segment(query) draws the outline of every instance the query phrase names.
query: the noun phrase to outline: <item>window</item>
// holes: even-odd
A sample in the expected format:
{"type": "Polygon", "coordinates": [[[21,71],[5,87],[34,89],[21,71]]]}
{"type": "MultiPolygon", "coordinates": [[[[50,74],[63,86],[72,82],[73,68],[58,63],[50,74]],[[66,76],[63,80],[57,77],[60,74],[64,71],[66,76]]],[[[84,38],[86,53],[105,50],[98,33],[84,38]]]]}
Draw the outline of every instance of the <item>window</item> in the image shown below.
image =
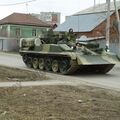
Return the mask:
{"type": "Polygon", "coordinates": [[[36,36],[36,29],[33,29],[32,32],[32,36],[36,36]]]}
{"type": "Polygon", "coordinates": [[[19,37],[20,35],[20,28],[16,28],[16,36],[19,37]]]}

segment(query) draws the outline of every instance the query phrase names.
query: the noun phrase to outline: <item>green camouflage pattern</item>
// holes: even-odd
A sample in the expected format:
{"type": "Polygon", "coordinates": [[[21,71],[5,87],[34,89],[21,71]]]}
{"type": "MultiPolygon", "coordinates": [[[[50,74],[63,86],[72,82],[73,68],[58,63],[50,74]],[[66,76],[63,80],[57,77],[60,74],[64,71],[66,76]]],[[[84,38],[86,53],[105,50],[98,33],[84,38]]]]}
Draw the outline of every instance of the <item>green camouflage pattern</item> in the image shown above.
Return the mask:
{"type": "Polygon", "coordinates": [[[20,53],[22,56],[29,55],[30,55],[30,59],[31,57],[32,59],[37,56],[37,59],[41,58],[41,56],[45,59],[49,58],[51,61],[52,63],[52,61],[57,59],[59,62],[60,63],[59,59],[60,60],[64,61],[65,60],[69,60],[68,62],[69,64],[69,68],[62,74],[71,74],[75,72],[76,71],[83,70],[87,69],[85,70],[93,71],[94,68],[94,71],[102,73],[102,72],[105,73],[109,72],[118,61],[116,55],[108,51],[103,50],[105,49],[100,49],[99,52],[93,51],[85,46],[72,46],[72,47],[67,44],[60,44],[62,43],[54,44],[47,44],[43,42],[42,43],[40,39],[33,38],[35,39],[30,39],[28,40],[22,39],[20,43],[20,53]],[[32,42],[35,41],[36,39],[36,42],[32,42]]]}

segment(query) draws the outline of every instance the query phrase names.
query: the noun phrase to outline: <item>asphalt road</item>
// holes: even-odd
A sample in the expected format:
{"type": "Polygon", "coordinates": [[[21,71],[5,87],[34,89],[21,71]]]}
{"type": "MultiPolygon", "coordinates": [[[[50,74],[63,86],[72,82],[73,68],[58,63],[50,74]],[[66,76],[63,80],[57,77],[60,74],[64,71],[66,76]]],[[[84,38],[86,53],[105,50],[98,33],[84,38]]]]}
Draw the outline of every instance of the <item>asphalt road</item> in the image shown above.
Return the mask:
{"type": "MultiPolygon", "coordinates": [[[[120,91],[120,64],[117,64],[108,74],[102,75],[98,75],[94,74],[94,75],[89,74],[81,75],[77,74],[73,75],[69,76],[71,75],[60,75],[52,73],[46,73],[48,76],[52,78],[52,81],[50,81],[54,84],[62,84],[77,85],[75,86],[83,84],[93,86],[100,87],[108,89],[112,89],[115,90],[120,91]]],[[[12,54],[4,53],[0,52],[0,65],[3,65],[13,67],[24,69],[27,69],[25,65],[22,60],[21,56],[16,54],[12,54]]],[[[44,83],[45,82],[42,82],[42,86],[44,83]]],[[[45,84],[47,84],[46,81],[45,84]]],[[[2,84],[4,84],[3,82],[2,84]]],[[[14,82],[13,84],[15,84],[14,82]]],[[[31,84],[33,84],[32,82],[31,84]]]]}

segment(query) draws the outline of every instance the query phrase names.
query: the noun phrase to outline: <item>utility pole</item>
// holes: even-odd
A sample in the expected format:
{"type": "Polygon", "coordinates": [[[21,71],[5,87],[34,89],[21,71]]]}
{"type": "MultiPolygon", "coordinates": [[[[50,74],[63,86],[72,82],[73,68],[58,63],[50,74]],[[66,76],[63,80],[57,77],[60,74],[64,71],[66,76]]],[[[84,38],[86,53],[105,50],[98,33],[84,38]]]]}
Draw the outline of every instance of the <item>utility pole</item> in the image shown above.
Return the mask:
{"type": "Polygon", "coordinates": [[[107,6],[107,17],[106,30],[106,50],[109,50],[109,46],[110,34],[110,0],[106,0],[107,6]]]}
{"type": "Polygon", "coordinates": [[[114,0],[115,11],[117,20],[118,28],[118,56],[120,59],[120,19],[117,5],[116,0],[114,0]]]}

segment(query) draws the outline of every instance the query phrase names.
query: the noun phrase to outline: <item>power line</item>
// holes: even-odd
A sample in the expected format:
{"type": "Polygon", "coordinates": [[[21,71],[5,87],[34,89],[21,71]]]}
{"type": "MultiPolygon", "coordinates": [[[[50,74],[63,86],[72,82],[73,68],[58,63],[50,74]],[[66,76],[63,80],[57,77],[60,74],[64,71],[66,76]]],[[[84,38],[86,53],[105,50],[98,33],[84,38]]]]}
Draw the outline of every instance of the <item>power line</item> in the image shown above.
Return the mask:
{"type": "Polygon", "coordinates": [[[11,6],[24,4],[28,4],[28,3],[36,1],[37,0],[28,0],[30,1],[21,2],[8,4],[0,4],[0,6],[11,6]]]}

